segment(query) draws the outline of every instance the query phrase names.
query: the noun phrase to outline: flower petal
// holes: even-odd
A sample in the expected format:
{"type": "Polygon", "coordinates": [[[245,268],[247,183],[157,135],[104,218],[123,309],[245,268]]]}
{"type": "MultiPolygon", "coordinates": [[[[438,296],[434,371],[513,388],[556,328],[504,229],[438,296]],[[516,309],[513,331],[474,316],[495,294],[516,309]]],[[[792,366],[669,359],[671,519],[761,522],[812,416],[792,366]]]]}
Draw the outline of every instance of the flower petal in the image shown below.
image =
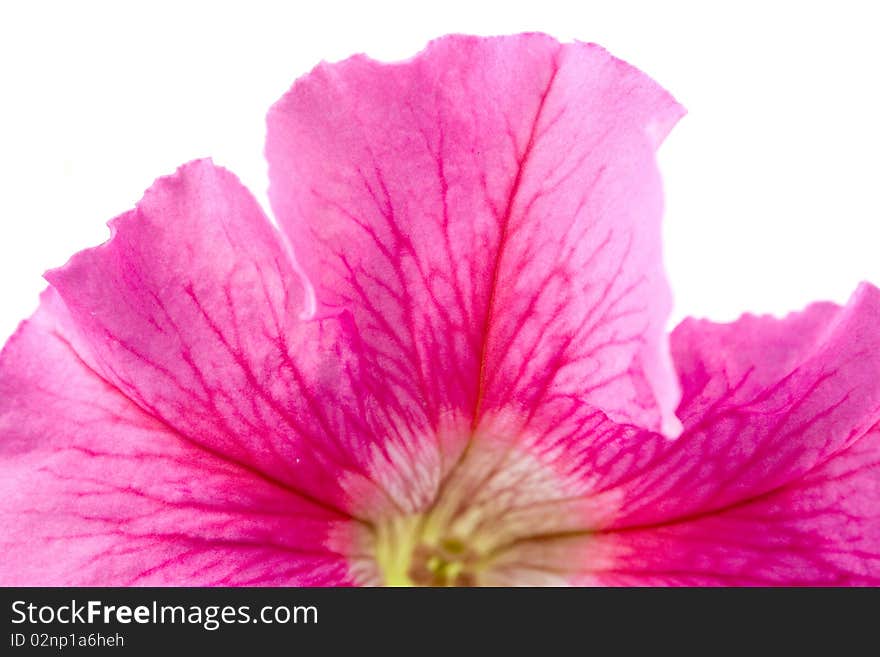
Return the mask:
{"type": "Polygon", "coordinates": [[[653,527],[636,527],[600,537],[590,549],[613,554],[608,571],[592,579],[604,584],[625,585],[880,585],[880,424],[849,447],[825,460],[805,475],[767,493],[737,502],[708,514],[669,521],[653,527]]]}
{"type": "Polygon", "coordinates": [[[540,34],[487,39],[457,36],[437,40],[413,60],[388,66],[360,56],[319,68],[299,81],[269,113],[267,146],[272,204],[324,308],[349,308],[374,363],[410,384],[409,399],[422,404],[435,423],[445,410],[462,411],[475,426],[484,414],[516,406],[526,413],[551,397],[577,396],[618,420],[673,433],[678,390],[662,333],[670,302],[660,256],[661,189],[653,152],[683,110],[649,78],[594,45],[562,44],[540,34]]]}
{"type": "Polygon", "coordinates": [[[47,275],[65,302],[82,334],[91,359],[103,377],[155,418],[212,453],[255,470],[340,515],[352,514],[350,489],[374,487],[365,466],[374,437],[387,435],[373,420],[391,412],[410,419],[389,397],[377,413],[366,396],[373,386],[361,375],[345,316],[302,320],[300,316],[307,301],[304,286],[278,236],[251,195],[231,174],[206,162],[194,162],[155,183],[135,209],[111,222],[113,237],[106,244],[77,254],[66,266],[47,275]]]}
{"type": "Polygon", "coordinates": [[[727,327],[688,321],[672,335],[673,349],[680,363],[688,363],[683,370],[688,395],[678,411],[686,431],[674,445],[659,456],[651,472],[632,490],[636,495],[626,521],[653,522],[671,513],[704,513],[787,486],[854,443],[880,420],[880,290],[864,283],[846,306],[833,312],[828,305],[816,306],[784,320],[747,317],[727,327]],[[696,380],[689,371],[697,360],[704,375],[696,393],[696,380]],[[748,357],[756,357],[752,366],[744,366],[748,357]]]}
{"type": "Polygon", "coordinates": [[[79,356],[83,346],[63,303],[50,287],[34,317],[25,322],[0,355],[0,500],[0,585],[246,585],[343,584],[349,581],[345,562],[332,548],[332,531],[340,516],[250,469],[205,450],[137,407],[79,356]]]}
{"type": "Polygon", "coordinates": [[[622,497],[614,517],[585,542],[607,558],[600,583],[828,584],[880,584],[880,429],[880,416],[880,289],[863,284],[845,308],[820,303],[783,320],[748,316],[728,326],[687,320],[673,334],[672,345],[683,378],[684,400],[679,410],[685,429],[680,439],[664,445],[661,438],[643,433],[622,446],[611,461],[630,455],[629,474],[604,481],[622,497]]]}

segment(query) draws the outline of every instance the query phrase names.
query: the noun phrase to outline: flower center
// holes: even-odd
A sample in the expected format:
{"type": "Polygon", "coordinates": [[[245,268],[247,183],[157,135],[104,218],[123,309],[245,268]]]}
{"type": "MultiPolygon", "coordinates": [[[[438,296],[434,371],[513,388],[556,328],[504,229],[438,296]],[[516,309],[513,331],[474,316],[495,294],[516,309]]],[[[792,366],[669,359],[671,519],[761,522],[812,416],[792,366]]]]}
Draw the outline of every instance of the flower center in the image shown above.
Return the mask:
{"type": "Polygon", "coordinates": [[[480,555],[456,538],[447,538],[437,546],[421,544],[414,549],[407,575],[413,584],[425,586],[477,586],[477,568],[480,559],[480,555]]]}
{"type": "Polygon", "coordinates": [[[393,586],[478,586],[481,582],[481,575],[489,565],[486,551],[481,549],[479,540],[444,531],[435,513],[387,521],[379,526],[372,546],[375,553],[375,559],[385,584],[393,586]]]}
{"type": "Polygon", "coordinates": [[[372,502],[363,506],[370,525],[357,528],[346,544],[354,580],[361,584],[396,586],[463,586],[548,585],[568,582],[573,569],[588,556],[591,529],[596,521],[613,509],[613,500],[591,494],[586,484],[547,464],[552,456],[529,444],[523,436],[515,442],[508,438],[512,432],[488,432],[477,433],[470,448],[444,469],[439,459],[407,453],[390,460],[381,455],[374,466],[375,478],[383,483],[383,493],[377,499],[358,494],[356,499],[372,502]]]}

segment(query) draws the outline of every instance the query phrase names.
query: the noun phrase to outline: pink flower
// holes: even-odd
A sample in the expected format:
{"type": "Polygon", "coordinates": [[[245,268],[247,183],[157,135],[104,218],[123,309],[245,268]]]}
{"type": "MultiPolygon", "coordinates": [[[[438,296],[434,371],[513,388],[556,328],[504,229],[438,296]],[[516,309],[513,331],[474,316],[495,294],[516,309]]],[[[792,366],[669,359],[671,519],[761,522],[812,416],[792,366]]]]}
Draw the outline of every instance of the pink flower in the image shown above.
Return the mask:
{"type": "Polygon", "coordinates": [[[687,319],[671,335],[671,357],[663,330],[671,300],[662,270],[660,242],[661,188],[653,153],[683,110],[651,80],[594,45],[561,45],[539,34],[492,39],[446,37],[409,62],[385,66],[362,57],[320,67],[298,82],[269,113],[270,195],[281,235],[233,175],[202,160],[156,182],[136,208],[111,222],[112,239],[51,272],[39,311],[11,338],[0,358],[0,583],[33,585],[136,584],[879,584],[880,575],[880,290],[863,284],[844,308],[821,303],[781,320],[747,315],[728,326],[687,319]]]}

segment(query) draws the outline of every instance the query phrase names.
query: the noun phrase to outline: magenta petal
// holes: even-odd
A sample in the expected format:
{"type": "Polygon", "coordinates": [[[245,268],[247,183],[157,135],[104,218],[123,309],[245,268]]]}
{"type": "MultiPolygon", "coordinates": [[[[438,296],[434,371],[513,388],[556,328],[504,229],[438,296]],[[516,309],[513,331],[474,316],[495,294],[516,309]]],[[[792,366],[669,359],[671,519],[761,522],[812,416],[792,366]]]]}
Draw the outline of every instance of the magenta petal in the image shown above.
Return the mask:
{"type": "Polygon", "coordinates": [[[0,494],[0,585],[238,585],[347,584],[347,564],[333,546],[333,528],[339,524],[339,516],[253,471],[212,454],[145,413],[93,371],[77,352],[82,348],[63,303],[51,288],[44,294],[41,308],[14,336],[0,356],[0,494]]]}
{"type": "MultiPolygon", "coordinates": [[[[372,437],[388,435],[364,424],[371,418],[362,397],[369,382],[361,380],[357,363],[350,351],[345,317],[301,320],[306,301],[303,285],[277,235],[255,201],[233,175],[206,162],[195,162],[156,182],[135,210],[112,221],[113,238],[106,244],[77,254],[66,266],[47,275],[67,305],[102,376],[152,416],[211,453],[254,470],[345,518],[352,512],[350,496],[342,485],[370,487],[365,464],[372,437]]],[[[388,400],[386,411],[399,410],[388,400]]]]}
{"type": "Polygon", "coordinates": [[[745,318],[728,327],[715,328],[704,322],[702,331],[692,323],[686,323],[672,334],[673,350],[680,363],[701,357],[704,376],[699,394],[688,384],[689,394],[678,411],[686,429],[681,439],[663,454],[650,478],[642,482],[637,506],[630,517],[651,521],[675,508],[677,513],[716,509],[791,483],[860,438],[880,419],[880,335],[876,328],[880,317],[880,289],[863,284],[846,307],[831,313],[827,306],[819,306],[785,320],[745,318]],[[765,355],[748,368],[742,366],[743,359],[760,353],[765,355]],[[725,331],[728,339],[717,342],[725,331]],[[779,336],[789,334],[787,344],[779,336]]]}
{"type": "Polygon", "coordinates": [[[615,553],[606,583],[805,583],[809,584],[880,583],[880,434],[876,425],[880,419],[880,289],[863,284],[844,309],[821,303],[783,320],[748,316],[728,326],[687,320],[673,333],[673,350],[684,379],[684,400],[679,410],[685,429],[681,437],[666,447],[658,436],[635,437],[608,460],[629,461],[631,471],[605,483],[621,496],[615,518],[602,526],[594,549],[615,553]]]}
{"type": "Polygon", "coordinates": [[[475,424],[488,412],[516,408],[527,414],[549,399],[575,398],[601,409],[613,419],[674,432],[678,391],[662,330],[671,303],[660,260],[661,189],[653,151],[683,111],[672,98],[647,77],[592,44],[561,45],[548,37],[532,34],[489,39],[454,36],[436,40],[417,58],[391,66],[360,57],[321,67],[299,81],[270,112],[267,151],[270,167],[270,199],[324,308],[350,308],[371,360],[409,384],[409,398],[423,405],[434,422],[446,410],[460,411],[475,424]]]}
{"type": "Polygon", "coordinates": [[[752,497],[707,514],[673,520],[653,526],[637,527],[598,536],[590,548],[593,552],[613,554],[608,570],[590,580],[612,585],[880,585],[880,424],[849,447],[822,462],[803,477],[758,496],[752,497]]]}

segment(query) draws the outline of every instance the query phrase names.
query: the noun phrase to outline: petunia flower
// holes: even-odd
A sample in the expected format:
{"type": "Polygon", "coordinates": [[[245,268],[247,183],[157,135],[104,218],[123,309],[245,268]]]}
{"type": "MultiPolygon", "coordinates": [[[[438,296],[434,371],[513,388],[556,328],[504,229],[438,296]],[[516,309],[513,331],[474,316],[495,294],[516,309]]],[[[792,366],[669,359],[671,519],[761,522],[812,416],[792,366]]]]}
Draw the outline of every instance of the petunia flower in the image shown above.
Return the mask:
{"type": "Polygon", "coordinates": [[[193,162],[155,183],[135,209],[111,221],[111,239],[50,272],[39,310],[12,337],[0,356],[0,583],[33,585],[880,584],[880,291],[864,283],[844,308],[824,302],[782,319],[746,315],[730,325],[687,319],[666,339],[664,328],[670,304],[660,250],[661,187],[654,152],[683,111],[669,95],[644,75],[594,45],[559,43],[540,34],[499,38],[445,37],[404,63],[381,64],[361,56],[316,68],[269,111],[267,153],[277,230],[235,176],[207,161],[193,162]]]}

